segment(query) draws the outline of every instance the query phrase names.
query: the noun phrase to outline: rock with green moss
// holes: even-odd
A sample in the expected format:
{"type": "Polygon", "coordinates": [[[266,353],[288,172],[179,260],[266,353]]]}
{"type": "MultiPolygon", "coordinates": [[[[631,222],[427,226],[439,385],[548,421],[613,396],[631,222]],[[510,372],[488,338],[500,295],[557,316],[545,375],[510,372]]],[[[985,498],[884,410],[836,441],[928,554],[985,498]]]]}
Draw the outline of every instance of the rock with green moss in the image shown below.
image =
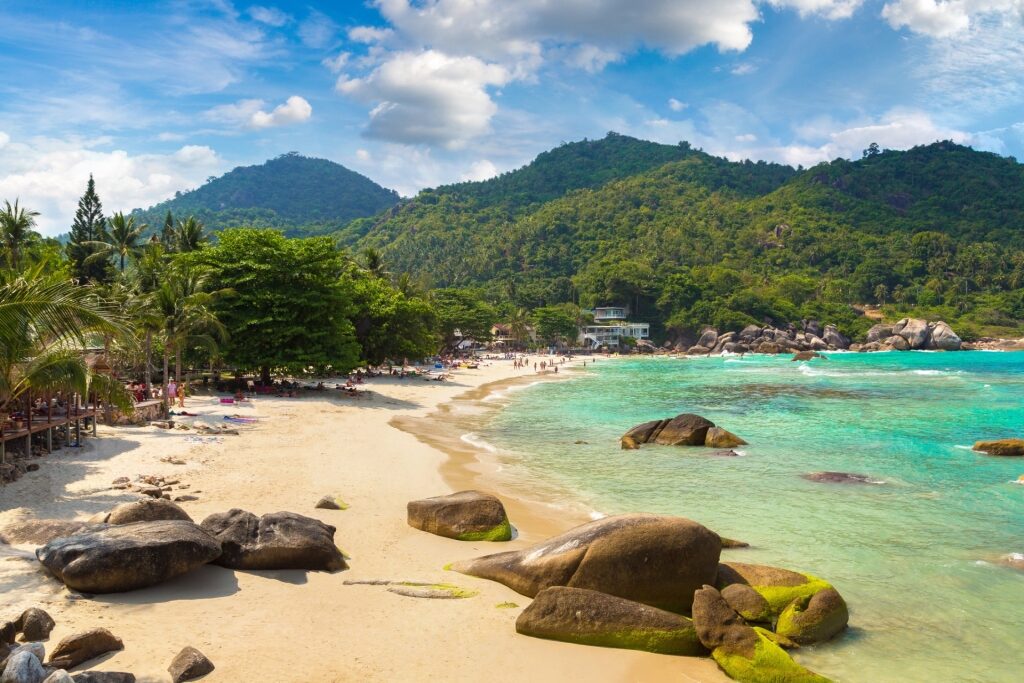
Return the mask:
{"type": "Polygon", "coordinates": [[[752,627],[728,604],[719,591],[709,585],[695,592],[693,604],[693,623],[698,637],[703,645],[712,651],[712,656],[727,675],[742,683],[829,683],[827,679],[801,666],[792,659],[766,630],[752,627]]]}
{"type": "Polygon", "coordinates": [[[812,595],[793,600],[780,614],[776,628],[777,633],[799,644],[808,644],[826,641],[834,637],[846,628],[849,617],[847,605],[841,595],[833,588],[827,588],[812,595]]]}
{"type": "Polygon", "coordinates": [[[565,586],[594,590],[676,612],[689,611],[695,590],[715,579],[722,542],[718,535],[696,522],[684,518],[646,514],[628,514],[605,518],[579,526],[563,534],[522,550],[495,554],[457,563],[452,567],[459,572],[500,582],[523,595],[534,597],[543,589],[553,586],[565,586]]]}
{"type": "Polygon", "coordinates": [[[765,598],[769,605],[771,616],[778,616],[794,600],[812,596],[820,591],[833,588],[830,583],[812,575],[775,567],[734,562],[719,564],[716,586],[720,590],[732,584],[748,585],[765,598]]]}
{"type": "Polygon", "coordinates": [[[315,508],[319,509],[338,510],[347,510],[349,507],[347,503],[339,497],[330,495],[327,495],[323,497],[316,503],[315,508]]]}
{"type": "Polygon", "coordinates": [[[690,619],[677,614],[591,590],[557,586],[542,590],[517,619],[516,628],[518,633],[530,636],[580,644],[640,650],[664,654],[694,656],[708,654],[701,644],[690,619]]]}
{"type": "Polygon", "coordinates": [[[408,525],[438,535],[464,541],[509,541],[512,537],[512,528],[503,505],[496,496],[477,491],[463,491],[458,493],[408,502],[407,508],[408,525]]]}
{"type": "Polygon", "coordinates": [[[731,608],[743,617],[746,621],[770,623],[773,615],[767,599],[747,584],[733,583],[721,589],[721,595],[731,608]]]}

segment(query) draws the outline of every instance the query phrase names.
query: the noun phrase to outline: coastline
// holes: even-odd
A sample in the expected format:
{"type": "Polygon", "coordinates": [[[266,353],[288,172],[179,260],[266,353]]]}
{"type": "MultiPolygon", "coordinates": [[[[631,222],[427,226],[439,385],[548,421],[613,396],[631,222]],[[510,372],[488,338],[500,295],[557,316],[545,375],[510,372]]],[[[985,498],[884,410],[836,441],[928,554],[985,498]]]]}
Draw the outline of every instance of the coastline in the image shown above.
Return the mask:
{"type": "MultiPolygon", "coordinates": [[[[559,643],[516,635],[514,620],[530,600],[499,584],[443,570],[449,562],[524,546],[584,520],[530,501],[503,497],[520,535],[509,543],[461,542],[426,534],[406,525],[405,505],[409,500],[448,493],[463,483],[488,488],[488,471],[452,457],[436,446],[393,425],[396,418],[426,419],[464,395],[485,397],[500,386],[538,380],[529,370],[517,376],[508,362],[500,361],[477,370],[459,370],[450,384],[378,377],[367,384],[373,398],[351,401],[329,394],[292,399],[259,398],[248,408],[230,408],[260,418],[254,426],[215,442],[192,443],[185,434],[149,428],[100,428],[100,438],[87,440],[87,448],[61,450],[40,460],[41,469],[0,490],[0,527],[24,517],[82,519],[139,496],[111,488],[114,477],[153,474],[178,477],[199,500],[180,504],[195,520],[236,507],[259,514],[284,510],[315,517],[337,527],[336,542],[351,558],[349,570],[335,574],[295,571],[232,572],[212,565],[153,588],[86,599],[72,594],[47,575],[31,556],[32,545],[0,546],[0,613],[4,618],[32,605],[46,609],[57,621],[48,649],[65,636],[102,625],[124,640],[125,649],[93,664],[94,669],[132,671],[141,681],[164,680],[168,662],[187,644],[202,650],[218,668],[204,680],[350,681],[357,680],[563,680],[577,678],[606,681],[726,681],[713,661],[559,643]],[[380,579],[452,583],[479,594],[465,600],[428,600],[395,595],[378,586],[344,585],[344,581],[380,579]],[[351,507],[345,511],[314,510],[315,501],[327,494],[340,496],[351,507]],[[185,466],[160,462],[165,457],[181,458],[185,466]],[[286,647],[287,641],[301,639],[301,648],[286,647]],[[518,608],[497,608],[510,601],[518,608]]],[[[203,397],[190,399],[189,410],[219,418],[216,400],[203,397]]]]}

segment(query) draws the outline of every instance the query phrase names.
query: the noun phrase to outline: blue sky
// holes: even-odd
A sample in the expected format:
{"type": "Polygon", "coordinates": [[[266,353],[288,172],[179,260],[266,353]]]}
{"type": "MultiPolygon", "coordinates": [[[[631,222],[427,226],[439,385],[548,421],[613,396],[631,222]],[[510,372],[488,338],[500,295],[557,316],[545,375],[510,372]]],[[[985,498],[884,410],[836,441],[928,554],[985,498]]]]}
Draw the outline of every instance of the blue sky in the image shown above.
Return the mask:
{"type": "Polygon", "coordinates": [[[90,172],[108,211],[148,206],[239,165],[255,163],[288,151],[333,159],[409,196],[421,188],[464,179],[482,179],[520,165],[561,142],[602,136],[610,130],[663,142],[688,141],[717,155],[808,165],[838,157],[856,157],[871,141],[895,149],[947,138],[1024,159],[1024,0],[372,0],[368,2],[90,1],[6,0],[0,11],[0,199],[17,199],[42,212],[38,225],[48,235],[65,231],[90,172]]]}

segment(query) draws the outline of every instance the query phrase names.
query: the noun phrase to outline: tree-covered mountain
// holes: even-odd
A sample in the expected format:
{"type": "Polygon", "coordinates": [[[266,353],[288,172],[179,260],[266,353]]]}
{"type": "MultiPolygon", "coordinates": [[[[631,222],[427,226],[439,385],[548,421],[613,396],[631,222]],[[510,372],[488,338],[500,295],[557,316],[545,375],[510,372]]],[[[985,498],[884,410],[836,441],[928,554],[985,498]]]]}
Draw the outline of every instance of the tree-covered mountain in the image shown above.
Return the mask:
{"type": "Polygon", "coordinates": [[[304,157],[296,153],[288,153],[258,165],[236,168],[194,190],[177,194],[174,198],[147,209],[133,212],[137,221],[148,223],[152,229],[162,225],[169,210],[176,219],[193,215],[212,230],[241,226],[272,227],[284,230],[286,234],[312,234],[336,231],[354,219],[374,215],[399,203],[398,194],[339,164],[327,160],[304,157]]]}
{"type": "Polygon", "coordinates": [[[613,134],[603,140],[568,144],[539,157],[527,167],[488,181],[430,189],[375,218],[356,221],[337,236],[355,249],[377,248],[392,272],[407,272],[432,287],[474,287],[508,308],[534,308],[560,303],[631,305],[637,318],[649,320],[668,335],[686,335],[707,324],[731,328],[761,321],[782,323],[814,316],[838,323],[850,335],[871,325],[851,307],[855,304],[882,304],[889,315],[915,314],[948,319],[968,336],[989,332],[1009,334],[1024,331],[1024,167],[1016,161],[943,141],[904,152],[875,150],[856,161],[838,160],[799,171],[774,164],[726,161],[682,145],[666,147],[613,134]]]}

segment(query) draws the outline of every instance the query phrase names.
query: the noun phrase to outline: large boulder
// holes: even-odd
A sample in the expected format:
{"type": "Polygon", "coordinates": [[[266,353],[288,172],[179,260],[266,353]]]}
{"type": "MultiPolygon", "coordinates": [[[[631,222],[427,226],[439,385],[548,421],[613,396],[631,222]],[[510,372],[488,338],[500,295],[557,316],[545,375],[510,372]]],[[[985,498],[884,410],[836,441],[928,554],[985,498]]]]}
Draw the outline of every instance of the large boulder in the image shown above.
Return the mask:
{"type": "Polygon", "coordinates": [[[882,323],[878,323],[870,328],[866,334],[866,343],[877,342],[892,336],[894,334],[892,325],[882,323]]]}
{"type": "Polygon", "coordinates": [[[703,445],[709,429],[715,426],[712,422],[698,415],[692,414],[681,414],[667,422],[653,438],[654,443],[665,445],[703,445]]]}
{"type": "Polygon", "coordinates": [[[179,520],[163,520],[105,527],[53,540],[35,551],[37,558],[53,574],[71,589],[89,593],[108,593],[132,590],[157,584],[188,572],[217,558],[221,552],[220,543],[193,523],[179,520]]]}
{"type": "Polygon", "coordinates": [[[530,605],[521,613],[516,622],[517,633],[530,636],[580,644],[641,650],[665,654],[692,656],[703,655],[707,653],[698,639],[691,620],[678,614],[591,590],[558,586],[553,586],[540,591],[530,605]]]}
{"type": "Polygon", "coordinates": [[[713,328],[707,328],[698,340],[696,345],[708,348],[713,348],[717,343],[719,335],[717,331],[713,328]]]}
{"type": "Polygon", "coordinates": [[[334,543],[335,527],[312,518],[288,512],[278,512],[257,517],[253,514],[239,509],[233,509],[225,513],[213,514],[202,521],[201,527],[221,544],[223,551],[215,563],[229,568],[250,570],[297,569],[332,571],[347,569],[347,565],[341,552],[334,543]]]}
{"type": "Polygon", "coordinates": [[[960,350],[962,346],[962,340],[952,329],[948,324],[943,321],[939,321],[931,325],[931,329],[927,348],[937,350],[960,350]]]}
{"type": "Polygon", "coordinates": [[[12,544],[25,544],[44,545],[54,539],[73,535],[89,527],[88,523],[80,521],[57,519],[33,519],[11,523],[0,530],[0,542],[12,544]]]}
{"type": "Polygon", "coordinates": [[[818,320],[811,319],[803,321],[803,330],[807,333],[816,337],[821,337],[823,332],[821,324],[818,320]]]}
{"type": "Polygon", "coordinates": [[[712,448],[727,449],[743,445],[748,445],[746,441],[734,434],[720,427],[713,427],[707,430],[704,445],[712,448]]]}
{"type": "Polygon", "coordinates": [[[192,518],[184,510],[174,503],[168,500],[160,498],[147,498],[140,500],[119,505],[108,513],[102,513],[93,517],[89,522],[117,525],[129,524],[136,522],[145,522],[167,520],[178,520],[192,522],[192,518]]]}
{"type": "Polygon", "coordinates": [[[827,679],[799,665],[775,642],[774,635],[763,629],[749,626],[728,604],[719,592],[709,585],[695,592],[693,603],[693,621],[696,632],[702,643],[712,651],[712,656],[726,674],[735,680],[747,683],[829,683],[827,679]]]}
{"type": "Polygon", "coordinates": [[[835,325],[826,325],[823,333],[821,337],[828,345],[837,349],[847,349],[850,345],[850,339],[840,333],[835,325]]]}
{"type": "Polygon", "coordinates": [[[652,436],[658,433],[663,426],[667,424],[668,420],[653,420],[636,426],[629,430],[620,440],[621,445],[623,449],[635,449],[651,440],[652,436]]]}
{"type": "Polygon", "coordinates": [[[747,326],[739,333],[739,337],[741,340],[748,341],[758,338],[762,332],[762,328],[756,325],[752,324],[747,326]]]}
{"type": "Polygon", "coordinates": [[[213,671],[216,666],[201,652],[192,646],[187,646],[174,658],[168,668],[173,683],[181,683],[199,678],[213,671]]]}
{"type": "Polygon", "coordinates": [[[526,596],[534,597],[543,589],[553,586],[565,586],[594,590],[668,610],[681,612],[689,610],[695,590],[714,579],[721,550],[721,538],[702,525],[684,518],[644,514],[626,514],[602,519],[582,525],[542,543],[517,551],[504,552],[458,563],[453,568],[461,573],[497,581],[526,596]]]}
{"type": "Polygon", "coordinates": [[[766,354],[775,355],[783,352],[787,347],[775,341],[763,341],[754,348],[754,352],[760,354],[766,354]]]}
{"type": "Polygon", "coordinates": [[[73,677],[74,683],[136,683],[136,678],[133,674],[126,672],[96,671],[84,671],[86,672],[76,673],[73,677]]]}
{"type": "Polygon", "coordinates": [[[911,350],[913,348],[910,343],[903,337],[899,335],[893,335],[879,342],[881,349],[903,351],[911,350]]]}
{"type": "Polygon", "coordinates": [[[122,641],[105,628],[96,628],[86,632],[69,636],[61,640],[50,655],[48,665],[53,668],[62,669],[69,669],[109,652],[121,650],[124,646],[122,641]]]}
{"type": "Polygon", "coordinates": [[[477,491],[463,491],[448,495],[412,501],[407,504],[407,518],[409,526],[438,535],[464,541],[509,541],[512,536],[512,529],[502,502],[493,495],[477,491]]]}
{"type": "Polygon", "coordinates": [[[1024,439],[1015,438],[987,441],[979,441],[974,444],[973,450],[996,456],[1024,456],[1024,439]]]}
{"type": "Polygon", "coordinates": [[[46,678],[47,674],[40,661],[32,651],[22,650],[8,658],[0,677],[0,683],[41,683],[46,678]]]}
{"type": "Polygon", "coordinates": [[[767,600],[772,615],[777,616],[794,600],[812,596],[820,591],[833,588],[831,584],[824,580],[814,576],[776,567],[734,562],[720,564],[715,585],[720,591],[733,584],[741,584],[750,586],[767,600]]]}
{"type": "Polygon", "coordinates": [[[772,618],[771,607],[766,599],[749,585],[735,583],[724,587],[720,592],[722,597],[730,607],[748,622],[771,622],[772,618]]]}
{"type": "Polygon", "coordinates": [[[801,645],[827,641],[845,629],[849,619],[849,615],[846,603],[839,593],[833,587],[819,591],[811,596],[806,596],[792,601],[779,616],[776,627],[776,632],[801,645]]]}
{"type": "Polygon", "coordinates": [[[893,327],[893,334],[904,338],[912,349],[923,349],[927,348],[930,337],[930,329],[927,321],[920,319],[904,318],[897,322],[893,327]]]}
{"type": "Polygon", "coordinates": [[[47,639],[55,626],[55,622],[51,616],[43,610],[38,608],[29,608],[23,612],[17,621],[19,628],[25,641],[39,641],[47,639]]]}

